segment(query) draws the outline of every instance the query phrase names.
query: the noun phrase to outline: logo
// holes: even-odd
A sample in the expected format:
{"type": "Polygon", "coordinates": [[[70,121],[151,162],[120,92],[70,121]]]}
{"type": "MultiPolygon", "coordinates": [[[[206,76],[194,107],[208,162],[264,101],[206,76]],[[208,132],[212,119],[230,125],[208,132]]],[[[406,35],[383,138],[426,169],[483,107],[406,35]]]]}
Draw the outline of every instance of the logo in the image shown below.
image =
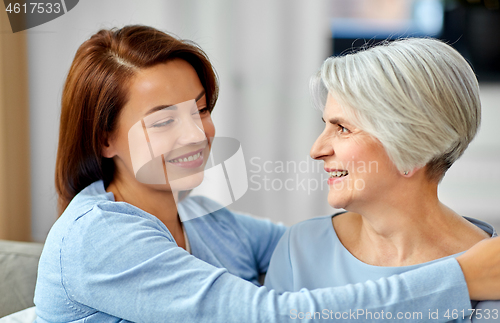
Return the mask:
{"type": "Polygon", "coordinates": [[[50,0],[35,2],[4,0],[5,8],[8,15],[12,31],[14,33],[38,26],[55,19],[65,14],[74,8],[78,4],[79,0],[50,0]]]}

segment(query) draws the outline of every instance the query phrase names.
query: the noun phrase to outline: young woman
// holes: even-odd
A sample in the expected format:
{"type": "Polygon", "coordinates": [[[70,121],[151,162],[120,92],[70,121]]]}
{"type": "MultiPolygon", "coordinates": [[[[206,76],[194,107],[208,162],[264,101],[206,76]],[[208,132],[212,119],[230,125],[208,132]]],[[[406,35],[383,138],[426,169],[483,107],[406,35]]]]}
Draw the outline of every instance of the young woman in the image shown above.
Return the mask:
{"type": "MultiPolygon", "coordinates": [[[[460,157],[474,137],[480,124],[479,88],[474,73],[466,61],[451,47],[437,40],[416,38],[395,41],[342,57],[330,58],[325,61],[314,83],[315,88],[325,89],[328,94],[323,113],[325,128],[311,149],[311,158],[324,161],[324,170],[330,173],[328,202],[331,206],[348,210],[333,216],[311,219],[291,227],[282,238],[273,256],[266,280],[266,286],[279,292],[339,286],[379,279],[434,263],[438,260],[451,261],[480,241],[497,235],[493,227],[482,221],[461,217],[439,201],[437,191],[438,185],[448,168],[460,157]]],[[[478,316],[500,321],[500,303],[491,304],[482,303],[477,309],[478,316]]],[[[441,318],[464,319],[471,313],[453,307],[439,314],[441,318]]],[[[435,307],[422,307],[422,319],[431,319],[429,315],[436,312],[435,307]]],[[[438,282],[436,276],[431,274],[427,279],[438,282]]]]}
{"type": "Polygon", "coordinates": [[[471,292],[481,297],[500,293],[490,285],[500,277],[495,266],[500,260],[489,255],[490,250],[500,249],[500,243],[479,246],[460,262],[464,272],[456,261],[436,264],[431,271],[425,268],[388,279],[362,285],[323,289],[282,295],[258,285],[258,277],[267,271],[271,254],[284,231],[283,227],[234,213],[204,198],[179,197],[179,193],[200,184],[215,130],[210,115],[217,98],[217,81],[213,68],[203,51],[188,41],[182,41],[152,28],[143,26],[128,26],[118,30],[102,30],[81,45],[72,64],[63,93],[59,144],[56,169],[56,182],[62,214],[49,233],[40,262],[35,297],[38,322],[112,322],[123,321],[146,322],[281,322],[293,320],[292,311],[347,310],[355,308],[408,308],[414,299],[425,300],[417,305],[436,305],[440,310],[455,305],[460,310],[469,307],[467,283],[471,292]],[[477,262],[492,268],[488,274],[475,275],[477,262]],[[427,282],[429,271],[438,276],[439,284],[427,282]],[[447,296],[455,293],[457,301],[451,302],[447,296]]]}

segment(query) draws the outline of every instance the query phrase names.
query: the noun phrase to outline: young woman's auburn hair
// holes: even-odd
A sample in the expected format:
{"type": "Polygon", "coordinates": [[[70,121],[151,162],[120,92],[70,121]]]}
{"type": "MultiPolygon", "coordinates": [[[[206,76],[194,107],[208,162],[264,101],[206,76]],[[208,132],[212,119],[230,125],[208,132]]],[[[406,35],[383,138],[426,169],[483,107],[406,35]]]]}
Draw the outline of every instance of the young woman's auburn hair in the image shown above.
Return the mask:
{"type": "Polygon", "coordinates": [[[107,138],[115,129],[120,111],[127,102],[128,84],[138,70],[154,66],[177,58],[185,60],[195,69],[206,92],[208,108],[212,111],[218,97],[218,78],[206,54],[196,45],[189,41],[179,39],[151,27],[135,25],[116,29],[99,31],[79,47],[72,64],[63,91],[55,179],[55,183],[58,196],[58,210],[60,215],[75,195],[88,185],[102,179],[106,188],[114,177],[114,160],[102,157],[102,148],[107,138]]]}

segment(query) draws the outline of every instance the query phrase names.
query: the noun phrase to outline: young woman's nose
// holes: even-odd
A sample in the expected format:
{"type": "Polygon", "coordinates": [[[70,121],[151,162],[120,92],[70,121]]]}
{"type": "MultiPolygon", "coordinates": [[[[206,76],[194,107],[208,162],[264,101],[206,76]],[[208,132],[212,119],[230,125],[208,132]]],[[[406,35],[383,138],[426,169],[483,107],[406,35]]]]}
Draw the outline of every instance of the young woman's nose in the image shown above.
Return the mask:
{"type": "Polygon", "coordinates": [[[203,127],[203,125],[198,115],[189,116],[185,117],[182,123],[180,131],[181,131],[180,135],[178,140],[180,144],[185,145],[202,142],[202,141],[206,140],[206,136],[203,127]]]}

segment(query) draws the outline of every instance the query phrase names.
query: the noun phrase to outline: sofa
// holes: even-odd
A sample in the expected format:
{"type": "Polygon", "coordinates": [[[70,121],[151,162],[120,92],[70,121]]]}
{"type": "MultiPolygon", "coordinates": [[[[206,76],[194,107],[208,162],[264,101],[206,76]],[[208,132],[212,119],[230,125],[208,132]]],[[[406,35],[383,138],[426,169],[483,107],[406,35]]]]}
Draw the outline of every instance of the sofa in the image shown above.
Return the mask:
{"type": "Polygon", "coordinates": [[[33,300],[39,259],[42,251],[43,244],[30,242],[21,242],[0,240],[0,318],[27,308],[34,306],[33,300]]]}

